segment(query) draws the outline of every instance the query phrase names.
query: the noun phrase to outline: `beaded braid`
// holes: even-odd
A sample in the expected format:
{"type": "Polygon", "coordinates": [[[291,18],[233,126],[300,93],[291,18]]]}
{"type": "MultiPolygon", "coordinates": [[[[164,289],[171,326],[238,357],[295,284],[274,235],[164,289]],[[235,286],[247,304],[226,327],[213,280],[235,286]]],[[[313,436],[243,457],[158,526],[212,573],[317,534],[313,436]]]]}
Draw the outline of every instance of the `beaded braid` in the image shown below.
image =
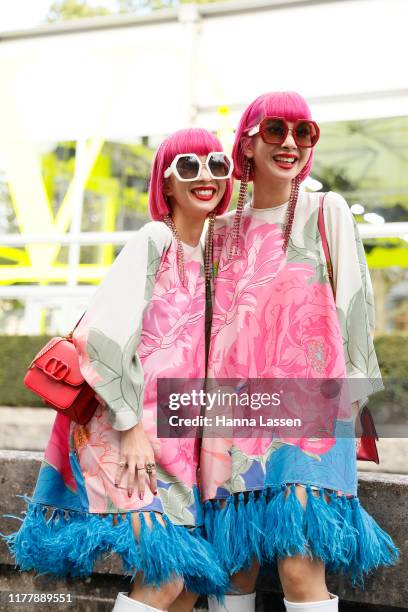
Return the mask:
{"type": "MultiPolygon", "coordinates": [[[[205,279],[206,283],[210,282],[212,278],[213,252],[213,241],[215,217],[215,213],[210,213],[208,216],[209,224],[206,239],[205,253],[204,257],[205,279]]],[[[177,242],[177,260],[178,270],[181,282],[184,288],[186,279],[185,270],[185,263],[184,250],[175,224],[170,214],[168,214],[163,217],[163,221],[170,229],[177,242]]]]}
{"type": "Polygon", "coordinates": [[[233,226],[231,232],[231,244],[228,256],[230,260],[234,255],[238,254],[238,244],[240,228],[241,218],[246,197],[248,184],[252,166],[252,160],[246,157],[245,160],[240,186],[239,194],[233,226]]]}
{"type": "Polygon", "coordinates": [[[285,254],[287,250],[293,223],[294,215],[299,193],[300,179],[297,175],[292,181],[291,192],[287,209],[283,232],[283,240],[284,240],[282,248],[285,254]]]}
{"type": "Polygon", "coordinates": [[[185,275],[185,267],[184,262],[185,260],[184,255],[184,251],[177,229],[171,216],[168,214],[163,217],[163,222],[168,226],[176,240],[177,244],[177,261],[179,276],[183,287],[185,287],[186,276],[185,275]]]}
{"type": "Polygon", "coordinates": [[[214,231],[215,217],[216,217],[215,213],[210,213],[208,216],[208,228],[206,237],[205,254],[204,258],[205,278],[206,283],[210,283],[212,278],[213,260],[213,241],[214,231]]]}
{"type": "Polygon", "coordinates": [[[205,366],[207,371],[210,341],[212,320],[213,287],[212,281],[213,277],[213,247],[214,225],[216,216],[215,213],[211,213],[208,217],[208,226],[206,238],[204,266],[205,268],[205,325],[205,366]]]}

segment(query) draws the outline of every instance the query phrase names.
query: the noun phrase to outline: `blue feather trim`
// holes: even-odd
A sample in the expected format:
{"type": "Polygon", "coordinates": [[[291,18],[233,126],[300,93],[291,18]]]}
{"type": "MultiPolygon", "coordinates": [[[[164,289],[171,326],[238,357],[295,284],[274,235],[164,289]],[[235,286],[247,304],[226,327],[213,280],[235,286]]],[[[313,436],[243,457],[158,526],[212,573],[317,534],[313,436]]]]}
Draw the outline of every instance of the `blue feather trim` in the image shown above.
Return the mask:
{"type": "Polygon", "coordinates": [[[263,506],[266,498],[260,496],[256,499],[253,491],[249,493],[248,503],[245,503],[244,494],[240,493],[236,499],[232,495],[227,498],[225,506],[221,508],[219,499],[213,503],[209,501],[204,504],[204,530],[207,538],[211,543],[223,568],[230,574],[234,573],[243,568],[248,568],[252,563],[254,555],[260,562],[262,558],[262,543],[264,534],[262,529],[263,519],[263,506]]]}
{"type": "Polygon", "coordinates": [[[18,531],[9,535],[0,534],[6,542],[17,566],[23,571],[34,570],[41,574],[51,574],[58,577],[85,577],[92,573],[95,562],[108,554],[117,553],[121,558],[126,573],[131,572],[133,580],[138,572],[143,572],[144,583],[156,587],[175,578],[182,578],[188,588],[194,587],[194,591],[199,594],[213,594],[220,602],[229,586],[229,577],[221,568],[210,544],[201,537],[200,529],[190,529],[180,525],[174,525],[166,515],[162,514],[165,525],[161,524],[154,512],[150,512],[152,527],[147,524],[144,511],[138,513],[141,523],[140,534],[137,541],[134,536],[130,511],[123,518],[118,513],[116,526],[112,514],[102,517],[97,514],[85,513],[55,509],[47,521],[48,507],[35,503],[25,497],[28,507],[24,519],[17,517],[22,523],[18,531]]]}
{"type": "Polygon", "coordinates": [[[307,554],[306,546],[307,542],[304,532],[303,521],[303,509],[295,493],[295,487],[292,483],[288,490],[283,484],[280,491],[275,491],[271,499],[266,503],[264,531],[265,531],[264,552],[266,560],[270,562],[276,560],[277,557],[282,558],[289,556],[301,555],[303,556],[307,554]]]}
{"type": "Polygon", "coordinates": [[[400,552],[391,538],[361,506],[357,497],[348,497],[320,488],[315,496],[310,485],[306,486],[306,505],[304,509],[295,493],[295,484],[266,487],[260,491],[251,491],[245,505],[243,492],[227,497],[225,507],[221,508],[218,500],[204,503],[204,526],[206,537],[213,545],[221,565],[230,575],[250,565],[254,556],[261,563],[275,563],[278,558],[299,555],[321,559],[329,570],[343,573],[351,578],[353,586],[359,585],[364,589],[364,575],[381,566],[390,566],[398,561],[400,552]]]}
{"type": "Polygon", "coordinates": [[[336,508],[326,502],[324,498],[324,491],[320,489],[317,496],[313,495],[312,490],[310,486],[306,486],[307,499],[304,517],[304,528],[306,539],[308,543],[313,542],[313,551],[309,547],[308,552],[309,556],[319,558],[326,564],[338,559],[342,553],[341,538],[341,523],[339,514],[336,508]]]}
{"type": "Polygon", "coordinates": [[[357,531],[359,535],[357,539],[356,554],[352,560],[348,568],[353,580],[354,585],[356,582],[363,583],[363,574],[368,573],[371,569],[376,569],[381,566],[390,566],[395,564],[399,560],[400,552],[393,542],[392,538],[387,534],[367,512],[361,505],[358,498],[352,498],[351,501],[353,525],[357,531]]]}

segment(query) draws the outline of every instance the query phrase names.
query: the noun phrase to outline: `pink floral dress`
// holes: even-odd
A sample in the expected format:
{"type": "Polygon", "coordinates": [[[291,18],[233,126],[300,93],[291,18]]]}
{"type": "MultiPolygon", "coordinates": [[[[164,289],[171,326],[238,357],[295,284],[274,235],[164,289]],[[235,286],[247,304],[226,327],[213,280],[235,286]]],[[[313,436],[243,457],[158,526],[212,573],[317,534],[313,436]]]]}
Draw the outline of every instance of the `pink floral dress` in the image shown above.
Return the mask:
{"type": "Polygon", "coordinates": [[[157,379],[178,377],[203,379],[205,375],[205,289],[202,246],[192,247],[184,244],[186,283],[182,286],[177,267],[177,243],[164,223],[152,222],[145,225],[125,246],[96,292],[73,337],[84,378],[94,388],[100,403],[93,417],[84,427],[57,413],[27,516],[19,532],[8,537],[11,548],[21,569],[36,569],[59,575],[89,575],[95,560],[108,551],[120,553],[126,570],[143,571],[147,583],[160,584],[175,575],[182,576],[187,586],[197,592],[220,594],[227,584],[227,577],[217,564],[211,547],[199,534],[203,518],[197,480],[199,442],[197,438],[158,438],[156,429],[157,379]],[[153,447],[157,469],[158,495],[154,497],[147,476],[144,500],[140,500],[136,492],[128,498],[125,478],[118,488],[114,483],[120,457],[120,432],[130,428],[141,421],[153,447]],[[138,543],[133,536],[130,512],[139,511],[142,529],[138,543]],[[167,527],[162,527],[151,510],[162,513],[167,527]],[[154,526],[150,530],[144,519],[144,512],[149,512],[154,526]],[[55,508],[52,515],[46,522],[45,515],[49,507],[55,508]]]}
{"type": "Polygon", "coordinates": [[[255,555],[261,563],[296,554],[320,557],[328,567],[349,573],[354,583],[363,580],[363,574],[373,568],[394,563],[399,554],[391,539],[360,505],[357,495],[357,473],[354,428],[351,405],[362,407],[370,394],[383,388],[373,342],[374,314],[372,289],[362,243],[353,217],[346,202],[340,195],[330,192],[325,198],[324,219],[334,269],[335,299],[330,284],[317,222],[319,194],[301,193],[297,206],[288,251],[284,255],[282,231],[287,204],[261,210],[246,206],[241,221],[239,255],[228,259],[234,211],[217,220],[215,232],[214,265],[216,273],[208,370],[208,385],[215,379],[234,379],[238,382],[271,379],[351,379],[348,408],[339,411],[333,437],[254,436],[204,437],[200,455],[201,489],[205,504],[205,520],[208,539],[212,542],[225,569],[233,573],[249,565],[255,555]],[[302,507],[295,493],[295,484],[303,485],[307,494],[306,508],[302,507]],[[218,502],[226,499],[225,507],[218,502]]]}

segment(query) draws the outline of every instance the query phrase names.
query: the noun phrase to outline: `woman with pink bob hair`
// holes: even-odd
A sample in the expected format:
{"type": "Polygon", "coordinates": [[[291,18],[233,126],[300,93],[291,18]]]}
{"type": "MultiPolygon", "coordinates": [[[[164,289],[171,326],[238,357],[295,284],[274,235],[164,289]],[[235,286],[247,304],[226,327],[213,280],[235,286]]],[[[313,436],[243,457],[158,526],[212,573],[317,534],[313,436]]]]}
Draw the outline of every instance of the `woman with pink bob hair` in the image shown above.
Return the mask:
{"type": "MultiPolygon", "coordinates": [[[[373,292],[363,246],[354,218],[344,198],[336,193],[309,193],[299,185],[311,172],[314,148],[321,133],[305,100],[296,92],[276,92],[260,96],[242,113],[233,148],[234,174],[241,184],[237,209],[217,219],[214,232],[214,269],[216,273],[208,368],[207,389],[217,388],[217,379],[228,379],[228,390],[235,389],[235,406],[246,406],[245,411],[235,410],[226,434],[220,424],[216,437],[203,437],[200,462],[202,496],[205,501],[206,538],[213,544],[222,565],[242,594],[225,596],[227,612],[255,612],[255,583],[261,564],[272,566],[280,575],[286,611],[328,612],[338,610],[338,597],[327,590],[325,570],[347,574],[354,584],[363,584],[363,576],[377,567],[393,565],[400,554],[392,540],[360,504],[357,494],[357,473],[354,419],[371,394],[384,388],[373,344],[374,320],[373,292]],[[252,201],[246,204],[247,183],[253,181],[252,201]]],[[[225,610],[210,596],[210,612],[225,610]]]]}
{"type": "Polygon", "coordinates": [[[205,129],[181,130],[168,137],[159,147],[153,163],[149,195],[149,211],[153,220],[145,225],[127,242],[94,295],[85,314],[73,334],[83,377],[96,393],[99,403],[95,413],[86,425],[79,425],[58,412],[32,499],[27,499],[28,509],[19,531],[5,537],[21,571],[35,570],[61,577],[84,577],[91,574],[95,561],[111,551],[121,556],[125,571],[133,574],[130,593],[118,593],[114,612],[169,610],[173,612],[190,612],[198,595],[210,593],[221,601],[229,582],[228,575],[220,567],[212,546],[199,535],[203,519],[197,480],[199,439],[194,437],[157,437],[157,379],[205,379],[205,306],[211,271],[212,232],[215,215],[226,212],[231,194],[232,160],[224,154],[219,140],[205,129]],[[200,241],[206,219],[209,223],[205,248],[200,241]]]}

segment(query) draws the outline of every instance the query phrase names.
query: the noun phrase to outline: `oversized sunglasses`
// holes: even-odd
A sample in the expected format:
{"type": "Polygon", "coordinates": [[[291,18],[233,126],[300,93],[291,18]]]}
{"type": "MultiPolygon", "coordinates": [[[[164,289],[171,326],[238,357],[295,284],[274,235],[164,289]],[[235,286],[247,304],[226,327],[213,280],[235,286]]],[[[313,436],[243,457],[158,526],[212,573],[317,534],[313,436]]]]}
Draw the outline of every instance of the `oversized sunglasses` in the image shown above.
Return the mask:
{"type": "Polygon", "coordinates": [[[164,178],[168,178],[173,173],[179,181],[187,182],[199,179],[204,165],[205,167],[210,177],[216,180],[227,179],[231,176],[233,169],[233,162],[231,158],[223,152],[210,152],[207,156],[204,164],[196,153],[179,154],[175,157],[170,165],[164,172],[164,178]]]}
{"type": "Polygon", "coordinates": [[[310,120],[300,119],[296,120],[292,128],[290,128],[285,118],[272,116],[267,116],[258,124],[247,131],[248,136],[253,136],[259,132],[263,141],[268,144],[282,144],[286,139],[290,131],[297,146],[302,148],[315,146],[319,138],[320,130],[316,122],[310,120]]]}

